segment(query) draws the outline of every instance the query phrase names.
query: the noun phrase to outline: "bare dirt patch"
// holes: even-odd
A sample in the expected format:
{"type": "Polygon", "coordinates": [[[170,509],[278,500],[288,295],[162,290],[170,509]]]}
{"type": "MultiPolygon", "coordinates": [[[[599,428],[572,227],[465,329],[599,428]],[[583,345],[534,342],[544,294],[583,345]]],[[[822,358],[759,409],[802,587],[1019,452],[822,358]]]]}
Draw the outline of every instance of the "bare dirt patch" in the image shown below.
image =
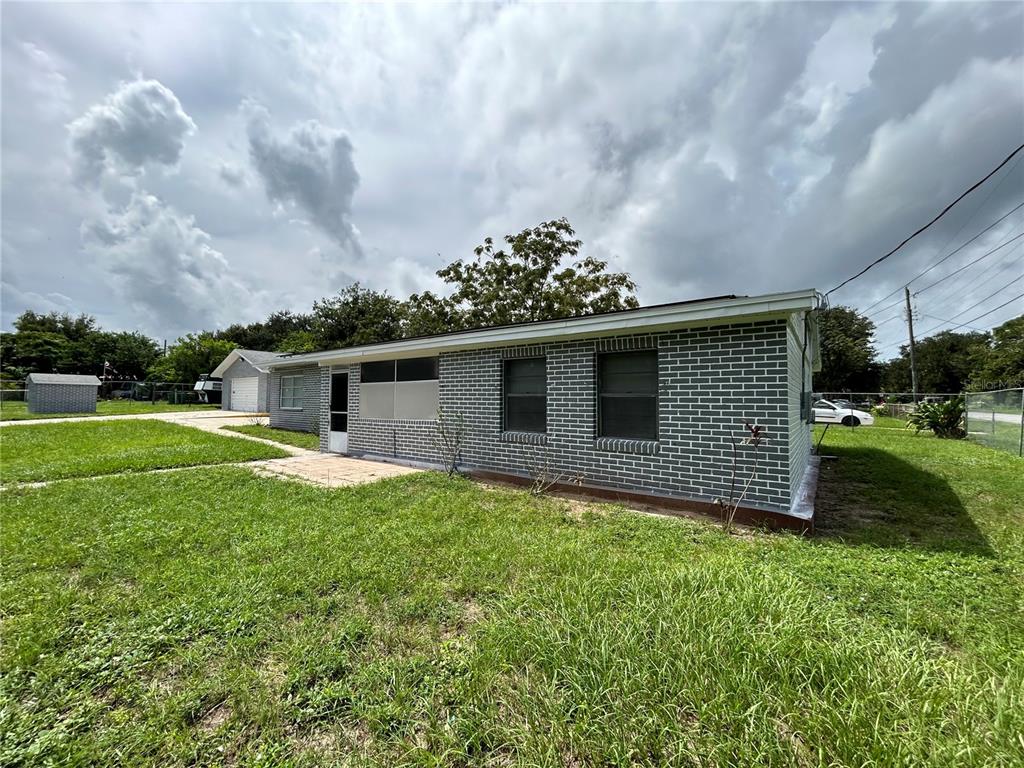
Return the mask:
{"type": "Polygon", "coordinates": [[[230,705],[224,700],[207,711],[197,722],[197,727],[202,731],[206,733],[211,733],[217,730],[221,727],[230,719],[232,712],[230,705]]]}

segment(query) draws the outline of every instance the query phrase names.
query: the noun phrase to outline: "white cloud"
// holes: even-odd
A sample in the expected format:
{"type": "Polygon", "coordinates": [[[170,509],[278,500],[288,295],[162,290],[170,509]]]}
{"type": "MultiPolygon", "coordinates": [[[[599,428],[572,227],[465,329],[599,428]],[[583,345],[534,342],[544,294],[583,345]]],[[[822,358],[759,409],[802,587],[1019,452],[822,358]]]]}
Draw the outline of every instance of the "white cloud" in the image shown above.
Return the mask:
{"type": "Polygon", "coordinates": [[[186,138],[196,130],[196,126],[171,90],[156,80],[136,80],[123,83],[101,103],[94,105],[68,126],[72,159],[72,174],[77,184],[96,185],[106,173],[134,176],[143,172],[147,165],[175,166],[179,162],[186,138]]]}
{"type": "MultiPolygon", "coordinates": [[[[10,4],[4,8],[3,255],[26,295],[66,294],[83,310],[102,315],[110,308],[110,261],[77,252],[81,219],[106,219],[101,196],[68,187],[65,164],[66,118],[38,108],[40,89],[61,90],[44,60],[19,44],[30,41],[65,78],[73,115],[107,109],[109,85],[138,70],[172,87],[190,122],[203,126],[183,148],[188,126],[166,133],[160,120],[146,138],[171,135],[167,153],[122,151],[124,137],[102,119],[80,157],[80,171],[125,206],[129,190],[147,190],[170,210],[193,213],[211,249],[231,255],[230,273],[275,291],[251,294],[257,312],[304,308],[348,279],[397,293],[438,285],[432,272],[482,241],[565,214],[591,251],[637,277],[642,302],[812,286],[828,288],[905,237],[1019,143],[1021,117],[1012,108],[1024,90],[1020,4],[979,2],[970,4],[738,4],[374,6],[369,5],[98,5],[10,4]],[[239,119],[238,104],[247,99],[266,106],[239,119]],[[108,183],[113,173],[143,178],[126,185],[108,183]]],[[[961,242],[1016,203],[1024,164],[993,195],[974,197],[892,259],[832,298],[862,306],[902,285],[959,232],[961,242]]],[[[110,311],[128,328],[139,318],[128,302],[110,311]]],[[[935,316],[960,310],[956,297],[928,308],[935,316]]],[[[949,264],[953,269],[980,254],[972,245],[949,264]]]]}
{"type": "Polygon", "coordinates": [[[122,295],[143,326],[164,333],[229,324],[237,320],[257,317],[259,295],[235,275],[226,257],[212,246],[210,235],[196,225],[193,217],[183,215],[154,196],[146,193],[134,193],[125,209],[109,211],[105,217],[85,222],[82,227],[82,244],[113,277],[122,295]]]}
{"type": "Polygon", "coordinates": [[[313,120],[294,125],[284,139],[275,138],[271,132],[269,113],[262,107],[249,105],[248,135],[250,158],[265,187],[268,199],[283,206],[291,206],[309,217],[310,221],[334,240],[349,254],[361,254],[358,234],[351,221],[352,200],[360,179],[353,158],[353,146],[346,133],[328,128],[313,120]]]}

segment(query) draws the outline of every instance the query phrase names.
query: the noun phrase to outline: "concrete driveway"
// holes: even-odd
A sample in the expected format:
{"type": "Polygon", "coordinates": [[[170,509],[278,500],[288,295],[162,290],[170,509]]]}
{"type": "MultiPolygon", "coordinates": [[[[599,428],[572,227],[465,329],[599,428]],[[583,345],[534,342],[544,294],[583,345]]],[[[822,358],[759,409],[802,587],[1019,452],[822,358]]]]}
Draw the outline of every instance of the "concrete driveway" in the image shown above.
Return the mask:
{"type": "Polygon", "coordinates": [[[264,424],[268,414],[236,411],[225,411],[219,410],[188,410],[190,411],[108,415],[30,419],[0,421],[0,427],[62,423],[69,422],[126,420],[141,419],[155,419],[187,424],[191,426],[211,420],[229,420],[224,423],[239,424],[247,423],[255,418],[262,418],[264,424]]]}

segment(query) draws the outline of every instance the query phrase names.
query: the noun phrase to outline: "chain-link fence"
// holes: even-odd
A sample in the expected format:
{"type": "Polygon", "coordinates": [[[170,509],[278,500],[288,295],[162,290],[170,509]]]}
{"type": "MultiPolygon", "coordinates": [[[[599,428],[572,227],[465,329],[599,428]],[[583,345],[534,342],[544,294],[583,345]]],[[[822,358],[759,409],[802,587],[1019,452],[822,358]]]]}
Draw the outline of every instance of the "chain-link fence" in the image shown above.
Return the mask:
{"type": "Polygon", "coordinates": [[[0,402],[25,402],[27,389],[21,388],[0,388],[0,402]]]}
{"type": "MultiPolygon", "coordinates": [[[[142,402],[180,404],[194,404],[200,402],[198,393],[194,391],[194,384],[175,382],[147,382],[131,380],[116,381],[112,380],[102,380],[97,395],[99,400],[128,400],[142,402]]],[[[8,382],[13,386],[0,388],[0,402],[21,402],[26,400],[26,390],[22,381],[8,382]]]]}
{"type": "Polygon", "coordinates": [[[193,388],[194,384],[169,382],[118,381],[104,380],[100,386],[98,394],[99,399],[163,402],[174,404],[190,404],[199,402],[198,395],[193,388]]]}
{"type": "MultiPolygon", "coordinates": [[[[887,416],[904,419],[915,409],[915,395],[910,392],[869,393],[865,392],[854,393],[846,392],[824,392],[814,394],[815,399],[823,399],[847,407],[851,407],[871,413],[876,416],[887,416]]],[[[916,402],[943,402],[957,397],[958,393],[917,393],[916,402]]]]}
{"type": "Polygon", "coordinates": [[[968,439],[1019,456],[1024,456],[1024,388],[1017,388],[980,392],[965,392],[965,420],[968,439]]]}

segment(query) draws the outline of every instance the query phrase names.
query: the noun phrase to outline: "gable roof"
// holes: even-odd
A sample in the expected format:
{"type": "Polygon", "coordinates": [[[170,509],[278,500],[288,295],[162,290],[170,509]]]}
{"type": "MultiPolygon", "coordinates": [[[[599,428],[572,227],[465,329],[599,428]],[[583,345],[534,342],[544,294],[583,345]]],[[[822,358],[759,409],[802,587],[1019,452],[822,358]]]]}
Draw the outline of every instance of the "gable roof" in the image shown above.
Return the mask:
{"type": "Polygon", "coordinates": [[[44,373],[29,373],[26,379],[36,384],[55,384],[81,386],[99,386],[101,382],[98,377],[91,375],[79,375],[44,373]]]}
{"type": "Polygon", "coordinates": [[[220,377],[236,362],[240,359],[244,360],[259,371],[265,373],[269,371],[267,364],[283,356],[281,353],[253,350],[249,350],[238,348],[229,353],[226,357],[214,370],[210,375],[214,377],[220,377]]]}
{"type": "Polygon", "coordinates": [[[535,321],[501,326],[494,326],[350,347],[322,352],[293,355],[283,354],[266,366],[271,369],[310,364],[327,365],[429,355],[460,350],[539,343],[585,337],[608,336],[786,318],[798,312],[808,312],[818,305],[818,293],[812,289],[755,296],[721,296],[552,320],[535,321]]]}

